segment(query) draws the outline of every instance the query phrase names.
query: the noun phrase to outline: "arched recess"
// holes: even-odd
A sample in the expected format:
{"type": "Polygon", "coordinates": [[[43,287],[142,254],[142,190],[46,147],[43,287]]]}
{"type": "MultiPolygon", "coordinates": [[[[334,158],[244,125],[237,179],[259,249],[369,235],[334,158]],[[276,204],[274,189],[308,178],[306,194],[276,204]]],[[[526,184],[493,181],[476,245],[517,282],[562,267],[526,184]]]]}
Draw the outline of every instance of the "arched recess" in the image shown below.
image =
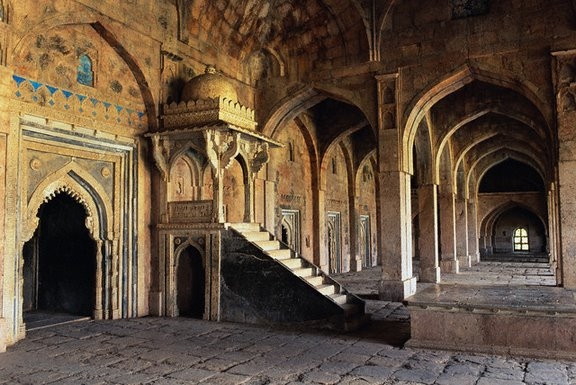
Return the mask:
{"type": "Polygon", "coordinates": [[[183,201],[200,200],[203,194],[202,188],[203,178],[203,171],[207,164],[205,157],[200,153],[194,145],[184,146],[170,158],[168,166],[169,171],[168,176],[168,188],[167,195],[169,201],[179,200],[183,201]]]}
{"type": "MultiPolygon", "coordinates": [[[[88,12],[71,12],[69,13],[59,13],[36,24],[27,30],[25,35],[15,44],[12,55],[8,55],[9,58],[20,58],[23,50],[29,45],[33,45],[32,41],[41,33],[56,27],[80,25],[89,25],[114,49],[127,65],[135,78],[139,88],[145,108],[148,124],[150,131],[158,131],[158,124],[156,106],[150,85],[135,56],[131,54],[112,32],[105,25],[98,15],[88,12]]],[[[14,66],[18,68],[18,63],[14,66]]]]}
{"type": "MultiPolygon", "coordinates": [[[[31,239],[39,223],[38,210],[43,203],[48,201],[57,194],[62,193],[67,194],[83,206],[86,212],[86,220],[85,224],[96,244],[95,301],[93,316],[97,319],[105,319],[112,316],[114,309],[118,306],[119,298],[111,298],[112,293],[121,293],[118,282],[110,278],[119,274],[118,257],[118,240],[114,238],[114,234],[118,234],[117,222],[112,215],[113,204],[108,197],[101,185],[87,172],[72,161],[65,167],[47,176],[38,186],[31,195],[26,208],[26,214],[23,219],[21,244],[19,248],[22,252],[25,242],[31,239]]],[[[23,264],[22,261],[19,265],[19,275],[23,275],[23,264]]],[[[19,287],[20,294],[24,288],[19,287]]]]}
{"type": "Polygon", "coordinates": [[[168,188],[168,201],[189,201],[196,200],[198,195],[197,189],[200,183],[200,172],[199,167],[194,160],[187,156],[181,156],[175,159],[170,168],[168,188]]]}
{"type": "Polygon", "coordinates": [[[318,190],[312,186],[318,186],[318,154],[315,139],[312,135],[312,129],[308,126],[309,122],[297,117],[292,121],[287,123],[282,130],[277,130],[273,139],[285,144],[284,148],[275,149],[275,156],[271,158],[266,166],[269,177],[277,179],[275,202],[283,220],[275,220],[274,227],[278,238],[288,240],[297,247],[297,251],[304,257],[311,261],[319,254],[313,250],[316,244],[318,213],[318,190]],[[288,237],[288,233],[282,238],[282,222],[288,231],[288,226],[292,228],[294,238],[288,237]]]}
{"type": "Polygon", "coordinates": [[[320,213],[320,241],[321,257],[320,266],[325,267],[332,273],[348,272],[355,257],[355,243],[356,225],[351,221],[354,214],[351,191],[354,191],[354,173],[350,151],[344,143],[340,142],[330,146],[322,161],[320,177],[320,190],[324,197],[324,209],[320,213]]]}
{"type": "Polygon", "coordinates": [[[259,81],[265,79],[283,77],[286,75],[286,66],[285,62],[278,52],[270,47],[267,47],[260,50],[252,52],[245,57],[240,58],[243,62],[243,74],[245,81],[253,86],[257,86],[259,81]]]}
{"type": "Polygon", "coordinates": [[[379,260],[378,255],[378,250],[376,245],[377,235],[377,221],[376,214],[377,210],[376,179],[377,162],[376,161],[376,150],[373,150],[365,156],[363,160],[360,162],[355,175],[355,196],[357,199],[355,210],[358,230],[357,241],[357,252],[363,268],[368,268],[376,265],[379,260]]]}
{"type": "Polygon", "coordinates": [[[534,159],[531,153],[527,153],[525,147],[519,145],[515,148],[511,148],[507,143],[500,143],[499,147],[492,147],[491,151],[484,152],[482,156],[470,160],[465,185],[467,189],[466,196],[478,193],[478,185],[487,171],[495,165],[507,159],[513,159],[526,164],[530,166],[540,174],[544,183],[549,179],[544,171],[544,165],[534,159]]]}
{"type": "Polygon", "coordinates": [[[273,137],[276,130],[281,129],[287,122],[292,120],[300,114],[327,99],[332,99],[356,107],[363,115],[376,136],[375,127],[377,127],[375,120],[377,119],[376,114],[371,111],[369,106],[358,105],[354,100],[358,98],[352,92],[335,87],[316,85],[313,87],[306,86],[280,100],[273,108],[269,115],[264,120],[265,122],[262,129],[262,133],[273,137]]]}
{"type": "Polygon", "coordinates": [[[535,86],[528,81],[520,79],[515,74],[502,70],[499,74],[489,71],[476,62],[475,65],[466,65],[433,83],[430,87],[419,93],[408,106],[405,111],[403,118],[405,128],[402,139],[402,155],[401,164],[404,171],[412,173],[412,146],[421,122],[425,117],[427,112],[438,102],[450,94],[462,88],[476,80],[509,89],[518,93],[528,99],[542,118],[548,128],[552,126],[551,111],[547,103],[534,93],[535,86]]]}
{"type": "MultiPolygon", "coordinates": [[[[496,231],[496,226],[499,220],[505,215],[515,210],[520,210],[534,217],[537,223],[542,230],[541,238],[541,242],[534,246],[534,242],[532,242],[530,252],[537,254],[545,253],[548,246],[548,236],[549,232],[546,218],[545,217],[546,213],[538,212],[531,207],[521,202],[510,200],[496,207],[481,219],[480,224],[480,234],[481,244],[480,250],[483,257],[500,253],[510,254],[514,252],[512,245],[513,229],[517,228],[521,223],[517,223],[499,232],[496,231]]],[[[531,229],[531,235],[538,234],[538,230],[531,229]]]]}
{"type": "Polygon", "coordinates": [[[190,239],[180,244],[174,251],[174,264],[169,285],[170,290],[174,299],[172,307],[169,311],[172,316],[187,316],[195,318],[204,319],[209,312],[207,308],[209,303],[207,300],[209,293],[209,287],[206,283],[210,281],[207,273],[205,253],[202,247],[190,239]]]}
{"type": "Polygon", "coordinates": [[[239,223],[245,221],[245,215],[248,213],[246,195],[248,193],[247,182],[248,178],[246,165],[244,159],[238,155],[231,163],[224,173],[224,203],[226,210],[226,221],[232,223],[239,223]]]}

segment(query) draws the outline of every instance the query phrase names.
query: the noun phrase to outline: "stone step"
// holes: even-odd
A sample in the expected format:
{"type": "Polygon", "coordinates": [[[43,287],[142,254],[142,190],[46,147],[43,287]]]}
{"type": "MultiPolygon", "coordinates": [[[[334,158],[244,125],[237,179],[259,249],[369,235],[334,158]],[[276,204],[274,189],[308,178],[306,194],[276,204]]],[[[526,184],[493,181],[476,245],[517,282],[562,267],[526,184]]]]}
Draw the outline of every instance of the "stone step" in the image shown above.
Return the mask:
{"type": "Polygon", "coordinates": [[[270,240],[270,235],[268,232],[262,231],[255,232],[249,231],[251,232],[245,232],[241,234],[250,242],[262,241],[266,241],[270,240]]]}
{"type": "Polygon", "coordinates": [[[305,277],[305,280],[312,286],[318,286],[323,284],[324,280],[325,279],[321,276],[311,276],[309,277],[305,277]]]}
{"type": "Polygon", "coordinates": [[[258,223],[234,223],[230,225],[230,226],[237,231],[241,233],[250,232],[259,232],[260,230],[260,224],[258,223]]]}
{"type": "Polygon", "coordinates": [[[345,305],[347,302],[347,296],[346,294],[334,293],[331,295],[329,295],[330,298],[339,305],[345,305]]]}
{"type": "Polygon", "coordinates": [[[292,257],[292,251],[289,249],[279,249],[275,250],[270,250],[266,251],[267,254],[273,258],[278,260],[291,259],[292,257]]]}
{"type": "Polygon", "coordinates": [[[280,249],[280,242],[276,240],[269,240],[267,241],[260,241],[252,242],[256,245],[265,251],[276,250],[280,249]]]}
{"type": "Polygon", "coordinates": [[[293,269],[292,272],[296,275],[305,279],[307,279],[307,277],[309,277],[313,276],[314,272],[314,269],[312,268],[300,268],[296,269],[293,269]]]}
{"type": "Polygon", "coordinates": [[[317,291],[323,294],[331,297],[331,296],[335,294],[336,290],[336,288],[334,285],[330,284],[321,284],[323,285],[315,286],[315,287],[317,291]]]}
{"type": "Polygon", "coordinates": [[[289,259],[284,259],[280,260],[284,265],[291,269],[291,270],[296,269],[303,267],[303,263],[302,259],[298,258],[287,258],[289,259]]]}

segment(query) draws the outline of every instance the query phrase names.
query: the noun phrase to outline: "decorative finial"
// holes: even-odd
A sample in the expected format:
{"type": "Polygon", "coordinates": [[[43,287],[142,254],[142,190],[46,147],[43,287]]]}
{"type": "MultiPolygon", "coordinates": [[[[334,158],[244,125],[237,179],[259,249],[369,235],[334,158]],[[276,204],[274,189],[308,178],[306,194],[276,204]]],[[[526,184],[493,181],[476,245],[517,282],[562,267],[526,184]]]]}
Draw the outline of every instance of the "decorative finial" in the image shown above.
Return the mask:
{"type": "Polygon", "coordinates": [[[211,65],[207,65],[205,69],[205,73],[208,74],[215,74],[217,72],[215,66],[211,65]]]}

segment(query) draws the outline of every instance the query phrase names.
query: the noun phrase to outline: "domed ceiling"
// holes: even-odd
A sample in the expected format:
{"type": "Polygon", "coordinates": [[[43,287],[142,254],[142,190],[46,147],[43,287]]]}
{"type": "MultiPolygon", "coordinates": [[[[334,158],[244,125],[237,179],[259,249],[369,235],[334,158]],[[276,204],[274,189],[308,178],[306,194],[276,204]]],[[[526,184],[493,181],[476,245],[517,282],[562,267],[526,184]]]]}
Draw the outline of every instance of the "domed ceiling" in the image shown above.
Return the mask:
{"type": "Polygon", "coordinates": [[[365,25],[361,16],[362,8],[351,0],[178,0],[182,22],[181,29],[187,32],[189,41],[206,42],[211,49],[240,60],[255,52],[264,49],[273,50],[286,59],[305,56],[308,60],[321,63],[326,62],[333,64],[348,64],[352,61],[366,61],[368,56],[368,45],[365,25]]]}

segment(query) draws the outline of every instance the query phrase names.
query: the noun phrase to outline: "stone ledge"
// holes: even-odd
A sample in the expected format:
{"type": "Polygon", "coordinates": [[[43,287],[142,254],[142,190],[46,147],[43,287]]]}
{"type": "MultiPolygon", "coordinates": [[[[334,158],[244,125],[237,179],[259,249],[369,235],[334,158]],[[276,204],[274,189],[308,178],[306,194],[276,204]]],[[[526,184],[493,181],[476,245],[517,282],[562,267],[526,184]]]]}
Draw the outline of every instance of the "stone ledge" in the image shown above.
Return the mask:
{"type": "Polygon", "coordinates": [[[576,303],[573,292],[561,288],[536,286],[531,287],[519,286],[487,286],[435,285],[409,298],[405,302],[411,315],[411,338],[406,346],[498,354],[527,356],[547,358],[576,358],[576,303]]]}

